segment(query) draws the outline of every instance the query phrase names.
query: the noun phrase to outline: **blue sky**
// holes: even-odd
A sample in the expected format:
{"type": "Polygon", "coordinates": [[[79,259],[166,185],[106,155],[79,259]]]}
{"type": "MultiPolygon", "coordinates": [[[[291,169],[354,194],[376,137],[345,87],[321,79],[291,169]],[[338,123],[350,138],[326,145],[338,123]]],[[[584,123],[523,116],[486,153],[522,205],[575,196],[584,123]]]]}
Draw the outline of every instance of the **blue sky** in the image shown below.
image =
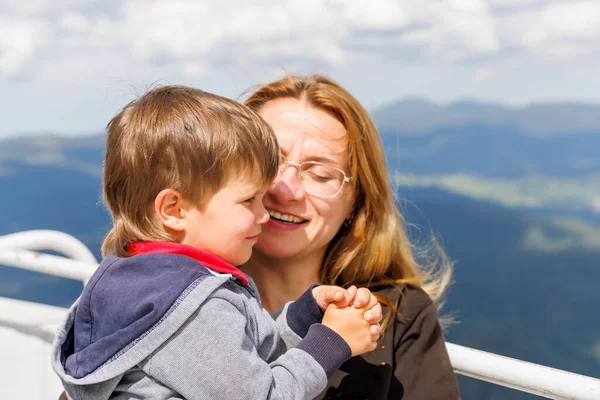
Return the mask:
{"type": "Polygon", "coordinates": [[[138,93],[155,82],[186,84],[234,98],[252,85],[278,78],[287,72],[328,74],[349,89],[370,110],[407,96],[419,96],[443,103],[469,98],[519,105],[535,102],[572,100],[600,103],[600,1],[504,0],[292,0],[148,1],[81,0],[0,0],[0,103],[2,119],[0,137],[46,132],[74,135],[101,131],[111,117],[138,93]]]}

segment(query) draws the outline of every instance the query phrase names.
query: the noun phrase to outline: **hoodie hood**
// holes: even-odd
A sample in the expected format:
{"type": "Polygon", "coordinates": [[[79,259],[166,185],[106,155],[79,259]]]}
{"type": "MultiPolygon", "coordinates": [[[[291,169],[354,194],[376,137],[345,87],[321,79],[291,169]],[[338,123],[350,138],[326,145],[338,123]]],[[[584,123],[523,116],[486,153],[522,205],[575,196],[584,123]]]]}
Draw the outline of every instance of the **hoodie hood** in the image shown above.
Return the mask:
{"type": "Polygon", "coordinates": [[[70,310],[67,319],[59,329],[53,345],[53,367],[62,380],[69,395],[76,386],[76,392],[82,394],[83,386],[95,384],[87,389],[94,391],[80,398],[103,399],[103,394],[110,394],[124,373],[141,362],[177,331],[210,295],[227,281],[232,279],[242,285],[248,285],[248,278],[238,269],[213,255],[185,245],[161,242],[144,242],[130,245],[129,250],[133,256],[125,258],[109,256],[104,259],[84,289],[80,297],[70,310]]]}

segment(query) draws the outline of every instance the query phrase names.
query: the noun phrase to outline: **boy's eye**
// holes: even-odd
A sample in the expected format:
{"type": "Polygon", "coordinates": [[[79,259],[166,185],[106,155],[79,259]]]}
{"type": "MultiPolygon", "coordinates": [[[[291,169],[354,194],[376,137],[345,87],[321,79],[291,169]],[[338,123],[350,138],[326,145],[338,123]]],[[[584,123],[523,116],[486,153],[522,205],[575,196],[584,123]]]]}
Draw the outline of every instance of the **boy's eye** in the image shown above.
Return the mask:
{"type": "Polygon", "coordinates": [[[256,198],[255,196],[252,197],[247,199],[243,201],[243,203],[248,204],[252,203],[256,198]]]}

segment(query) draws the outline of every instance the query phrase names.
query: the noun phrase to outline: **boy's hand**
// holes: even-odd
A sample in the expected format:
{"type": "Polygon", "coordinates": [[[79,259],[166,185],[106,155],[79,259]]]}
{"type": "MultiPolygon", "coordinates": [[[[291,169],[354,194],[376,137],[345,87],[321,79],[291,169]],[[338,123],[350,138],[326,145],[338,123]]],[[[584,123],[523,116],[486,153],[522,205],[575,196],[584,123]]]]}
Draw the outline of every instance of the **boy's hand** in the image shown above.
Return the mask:
{"type": "Polygon", "coordinates": [[[377,346],[377,341],[380,335],[380,327],[378,323],[373,324],[365,319],[365,311],[361,308],[357,309],[353,305],[341,307],[335,304],[331,304],[325,312],[322,322],[322,324],[333,330],[343,338],[351,348],[352,356],[359,355],[374,350],[377,346]]]}
{"type": "MultiPolygon", "coordinates": [[[[351,305],[354,300],[357,293],[357,289],[354,285],[347,289],[338,286],[322,285],[312,288],[312,294],[321,310],[325,311],[330,304],[336,304],[340,307],[351,305]]],[[[363,302],[364,300],[364,294],[363,296],[363,302]]]]}

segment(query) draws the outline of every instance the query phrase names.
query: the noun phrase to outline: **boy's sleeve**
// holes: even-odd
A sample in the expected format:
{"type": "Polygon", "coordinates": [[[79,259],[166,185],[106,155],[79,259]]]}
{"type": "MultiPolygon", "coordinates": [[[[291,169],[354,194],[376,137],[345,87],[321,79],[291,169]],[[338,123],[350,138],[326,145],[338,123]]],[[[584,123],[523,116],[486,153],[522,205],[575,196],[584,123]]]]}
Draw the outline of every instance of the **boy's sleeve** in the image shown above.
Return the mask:
{"type": "MultiPolygon", "coordinates": [[[[243,311],[227,300],[220,298],[210,298],[173,337],[164,344],[144,363],[143,368],[146,373],[179,393],[188,400],[201,399],[229,399],[233,398],[256,399],[313,399],[326,387],[327,378],[351,356],[351,351],[347,343],[335,332],[321,324],[313,324],[300,342],[298,348],[289,350],[271,362],[267,362],[276,347],[275,343],[266,343],[259,349],[247,332],[248,321],[243,311]]],[[[270,336],[276,341],[278,334],[270,336]]],[[[274,329],[272,322],[268,329],[274,329]]]]}
{"type": "Polygon", "coordinates": [[[321,322],[324,314],[318,305],[312,294],[312,289],[318,285],[313,285],[295,301],[287,303],[276,317],[277,326],[282,339],[288,349],[298,346],[302,338],[304,338],[312,325],[321,322]]]}

